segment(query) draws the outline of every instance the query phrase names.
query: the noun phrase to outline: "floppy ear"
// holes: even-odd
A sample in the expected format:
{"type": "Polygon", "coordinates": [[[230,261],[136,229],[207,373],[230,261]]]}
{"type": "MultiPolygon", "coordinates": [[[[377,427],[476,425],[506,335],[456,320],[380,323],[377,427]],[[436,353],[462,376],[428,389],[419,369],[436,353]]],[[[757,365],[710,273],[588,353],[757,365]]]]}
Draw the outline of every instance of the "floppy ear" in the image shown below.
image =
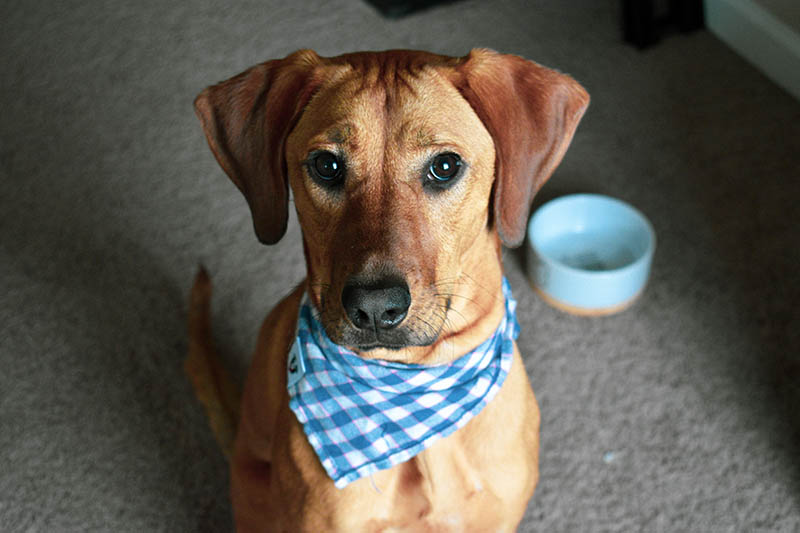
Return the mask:
{"type": "Polygon", "coordinates": [[[311,50],[301,50],[281,60],[269,61],[253,67],[228,80],[207,88],[198,95],[194,103],[196,113],[200,119],[209,145],[221,167],[244,195],[251,210],[255,231],[260,241],[269,244],[275,243],[285,234],[288,216],[288,188],[284,151],[284,142],[314,91],[313,75],[320,58],[311,50]]]}
{"type": "Polygon", "coordinates": [[[589,95],[577,82],[570,77],[517,56],[500,54],[486,49],[474,49],[456,68],[453,83],[472,107],[494,139],[496,154],[494,196],[494,218],[499,235],[505,245],[513,247],[521,244],[524,238],[527,218],[534,195],[550,176],[560,162],[589,103],[589,95]]]}

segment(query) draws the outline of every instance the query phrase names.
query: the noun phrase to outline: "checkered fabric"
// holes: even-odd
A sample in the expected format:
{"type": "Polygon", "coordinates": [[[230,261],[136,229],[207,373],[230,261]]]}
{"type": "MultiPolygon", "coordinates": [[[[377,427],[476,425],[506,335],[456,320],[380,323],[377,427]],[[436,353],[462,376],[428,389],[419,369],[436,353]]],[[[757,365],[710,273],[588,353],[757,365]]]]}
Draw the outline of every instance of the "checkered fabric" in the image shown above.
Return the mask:
{"type": "Polygon", "coordinates": [[[514,341],[520,330],[515,315],[516,302],[513,298],[507,280],[502,283],[506,312],[495,333],[474,350],[450,363],[432,366],[363,359],[344,347],[334,344],[327,336],[321,323],[316,320],[307,296],[303,300],[299,314],[297,336],[289,354],[287,373],[290,407],[302,425],[309,441],[336,487],[341,488],[355,480],[406,461],[463,426],[491,401],[502,385],[511,366],[514,341]]]}

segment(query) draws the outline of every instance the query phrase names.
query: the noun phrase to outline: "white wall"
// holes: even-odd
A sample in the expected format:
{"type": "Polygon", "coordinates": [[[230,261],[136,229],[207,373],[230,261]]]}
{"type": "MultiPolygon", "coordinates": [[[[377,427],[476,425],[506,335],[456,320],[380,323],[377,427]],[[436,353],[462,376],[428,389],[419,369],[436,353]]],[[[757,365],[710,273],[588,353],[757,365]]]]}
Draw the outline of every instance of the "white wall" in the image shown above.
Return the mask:
{"type": "Polygon", "coordinates": [[[800,0],[755,0],[755,2],[784,23],[791,27],[795,32],[800,32],[800,0]]]}
{"type": "Polygon", "coordinates": [[[775,82],[800,100],[800,0],[705,0],[706,24],[710,31],[758,68],[775,82]]]}

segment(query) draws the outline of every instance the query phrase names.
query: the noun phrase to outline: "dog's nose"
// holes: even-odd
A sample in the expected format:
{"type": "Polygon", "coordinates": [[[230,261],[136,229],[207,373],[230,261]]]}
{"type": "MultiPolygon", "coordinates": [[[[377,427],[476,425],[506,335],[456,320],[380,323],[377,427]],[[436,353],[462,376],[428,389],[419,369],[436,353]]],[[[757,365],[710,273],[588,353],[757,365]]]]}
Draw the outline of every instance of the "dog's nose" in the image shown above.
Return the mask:
{"type": "Polygon", "coordinates": [[[394,328],[402,322],[406,316],[411,300],[407,284],[403,282],[395,282],[364,285],[354,280],[346,284],[342,292],[342,303],[348,317],[355,326],[360,329],[381,329],[386,330],[394,328]]]}

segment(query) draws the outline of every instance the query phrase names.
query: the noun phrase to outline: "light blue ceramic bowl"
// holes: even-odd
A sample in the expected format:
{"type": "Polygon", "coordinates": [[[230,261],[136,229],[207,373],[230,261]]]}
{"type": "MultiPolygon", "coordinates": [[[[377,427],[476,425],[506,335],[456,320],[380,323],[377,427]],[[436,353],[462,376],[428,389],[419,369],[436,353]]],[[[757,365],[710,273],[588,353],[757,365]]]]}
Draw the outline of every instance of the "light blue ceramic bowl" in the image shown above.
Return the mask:
{"type": "Polygon", "coordinates": [[[639,211],[624,202],[607,196],[592,194],[574,194],[552,200],[538,209],[530,220],[528,228],[530,253],[528,272],[532,282],[547,302],[567,312],[584,315],[603,315],[621,311],[630,305],[642,291],[648,278],[656,240],[652,225],[639,211]]]}

